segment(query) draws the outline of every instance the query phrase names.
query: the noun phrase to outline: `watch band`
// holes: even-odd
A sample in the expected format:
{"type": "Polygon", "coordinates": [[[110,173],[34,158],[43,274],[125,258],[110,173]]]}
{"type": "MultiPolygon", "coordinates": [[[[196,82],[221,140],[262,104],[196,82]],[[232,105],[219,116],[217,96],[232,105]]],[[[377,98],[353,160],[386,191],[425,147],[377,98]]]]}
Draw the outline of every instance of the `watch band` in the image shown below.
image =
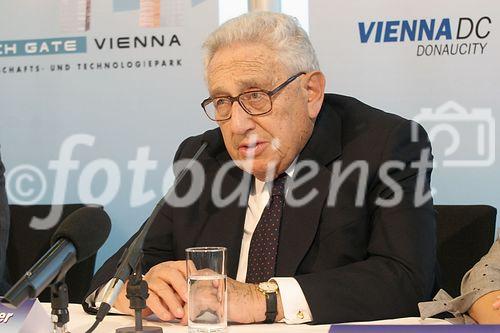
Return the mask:
{"type": "Polygon", "coordinates": [[[274,323],[277,315],[277,293],[275,292],[271,292],[269,293],[265,293],[266,301],[266,318],[264,322],[265,323],[274,323]]]}

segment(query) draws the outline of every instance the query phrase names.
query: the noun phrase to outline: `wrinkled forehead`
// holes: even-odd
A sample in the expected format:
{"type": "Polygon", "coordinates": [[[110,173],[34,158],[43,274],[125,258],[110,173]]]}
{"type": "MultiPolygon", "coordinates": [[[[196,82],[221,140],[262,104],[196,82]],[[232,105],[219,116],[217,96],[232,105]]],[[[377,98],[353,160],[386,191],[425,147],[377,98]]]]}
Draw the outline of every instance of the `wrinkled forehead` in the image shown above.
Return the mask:
{"type": "Polygon", "coordinates": [[[277,59],[275,52],[264,46],[259,44],[241,45],[223,48],[219,50],[215,53],[207,67],[207,81],[209,90],[212,95],[227,93],[228,85],[233,89],[237,89],[241,91],[251,88],[271,89],[282,77],[287,75],[287,72],[282,64],[277,59]]]}
{"type": "Polygon", "coordinates": [[[254,89],[258,89],[271,90],[276,80],[277,82],[276,76],[269,72],[264,70],[260,71],[246,71],[243,69],[241,70],[232,72],[230,71],[225,71],[217,72],[208,82],[208,88],[212,96],[223,95],[236,95],[247,90],[254,89]]]}

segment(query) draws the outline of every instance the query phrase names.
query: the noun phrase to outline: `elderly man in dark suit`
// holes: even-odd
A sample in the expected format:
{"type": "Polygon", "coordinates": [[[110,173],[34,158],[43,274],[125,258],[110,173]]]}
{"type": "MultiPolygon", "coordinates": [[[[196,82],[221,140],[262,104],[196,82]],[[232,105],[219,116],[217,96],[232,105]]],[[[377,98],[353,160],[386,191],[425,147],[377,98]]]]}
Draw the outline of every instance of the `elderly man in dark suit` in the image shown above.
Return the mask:
{"type": "Polygon", "coordinates": [[[3,295],[8,289],[7,273],[6,260],[6,253],[8,241],[10,223],[9,214],[9,209],[5,190],[4,167],[1,160],[1,155],[0,158],[0,295],[3,295]]]}
{"type": "MultiPolygon", "coordinates": [[[[154,313],[164,320],[178,318],[186,322],[186,292],[185,249],[194,246],[225,246],[228,250],[228,321],[244,323],[283,321],[290,324],[303,322],[326,323],[380,319],[418,315],[417,302],[429,299],[433,291],[435,276],[435,218],[430,195],[430,167],[418,168],[422,156],[430,156],[430,145],[423,129],[410,121],[375,109],[349,97],[324,93],[325,80],[308,37],[293,18],[283,14],[261,12],[244,15],[227,22],[210,35],[205,44],[205,73],[210,97],[203,101],[202,106],[209,118],[217,122],[218,128],[187,139],[180,145],[174,160],[191,159],[205,140],[210,146],[198,159],[204,171],[204,183],[198,196],[186,207],[179,207],[174,201],[166,204],[148,234],[144,249],[143,270],[150,289],[147,313],[154,313]]],[[[96,273],[85,307],[91,306],[100,289],[111,277],[123,248],[96,273]]],[[[182,180],[176,188],[178,196],[184,195],[201,180],[193,175],[182,180]]],[[[123,290],[115,305],[116,310],[131,313],[123,290]]]]}

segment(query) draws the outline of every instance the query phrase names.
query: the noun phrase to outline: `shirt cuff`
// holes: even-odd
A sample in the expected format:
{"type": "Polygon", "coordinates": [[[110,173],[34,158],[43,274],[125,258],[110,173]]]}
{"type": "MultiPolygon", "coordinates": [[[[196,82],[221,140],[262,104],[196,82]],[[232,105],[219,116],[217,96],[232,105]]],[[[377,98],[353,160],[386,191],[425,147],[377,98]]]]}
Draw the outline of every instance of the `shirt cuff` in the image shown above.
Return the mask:
{"type": "Polygon", "coordinates": [[[282,277],[278,278],[274,278],[270,279],[278,284],[280,294],[284,313],[284,317],[283,321],[287,324],[300,324],[312,321],[312,315],[306,299],[302,290],[295,278],[289,277],[282,277]]]}
{"type": "Polygon", "coordinates": [[[96,304],[96,299],[99,292],[102,288],[98,288],[87,296],[85,300],[85,302],[89,308],[94,310],[97,311],[98,307],[96,304]]]}
{"type": "MultiPolygon", "coordinates": [[[[85,301],[89,307],[89,308],[93,309],[97,311],[99,308],[103,298],[104,298],[104,292],[107,288],[112,282],[112,280],[109,280],[104,286],[100,287],[90,294],[89,294],[85,300],[85,301]]],[[[116,314],[124,314],[124,313],[112,307],[109,312],[109,313],[116,314]]]]}

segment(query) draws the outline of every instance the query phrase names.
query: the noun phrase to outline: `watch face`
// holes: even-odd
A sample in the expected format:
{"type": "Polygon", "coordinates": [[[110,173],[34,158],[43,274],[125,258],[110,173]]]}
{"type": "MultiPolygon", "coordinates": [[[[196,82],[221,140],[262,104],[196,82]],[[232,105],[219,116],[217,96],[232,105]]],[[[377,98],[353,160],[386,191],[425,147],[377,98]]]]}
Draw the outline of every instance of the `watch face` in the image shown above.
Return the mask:
{"type": "Polygon", "coordinates": [[[262,291],[267,292],[275,292],[278,290],[278,286],[275,282],[271,282],[267,281],[269,282],[263,282],[259,284],[259,287],[262,291]]]}

